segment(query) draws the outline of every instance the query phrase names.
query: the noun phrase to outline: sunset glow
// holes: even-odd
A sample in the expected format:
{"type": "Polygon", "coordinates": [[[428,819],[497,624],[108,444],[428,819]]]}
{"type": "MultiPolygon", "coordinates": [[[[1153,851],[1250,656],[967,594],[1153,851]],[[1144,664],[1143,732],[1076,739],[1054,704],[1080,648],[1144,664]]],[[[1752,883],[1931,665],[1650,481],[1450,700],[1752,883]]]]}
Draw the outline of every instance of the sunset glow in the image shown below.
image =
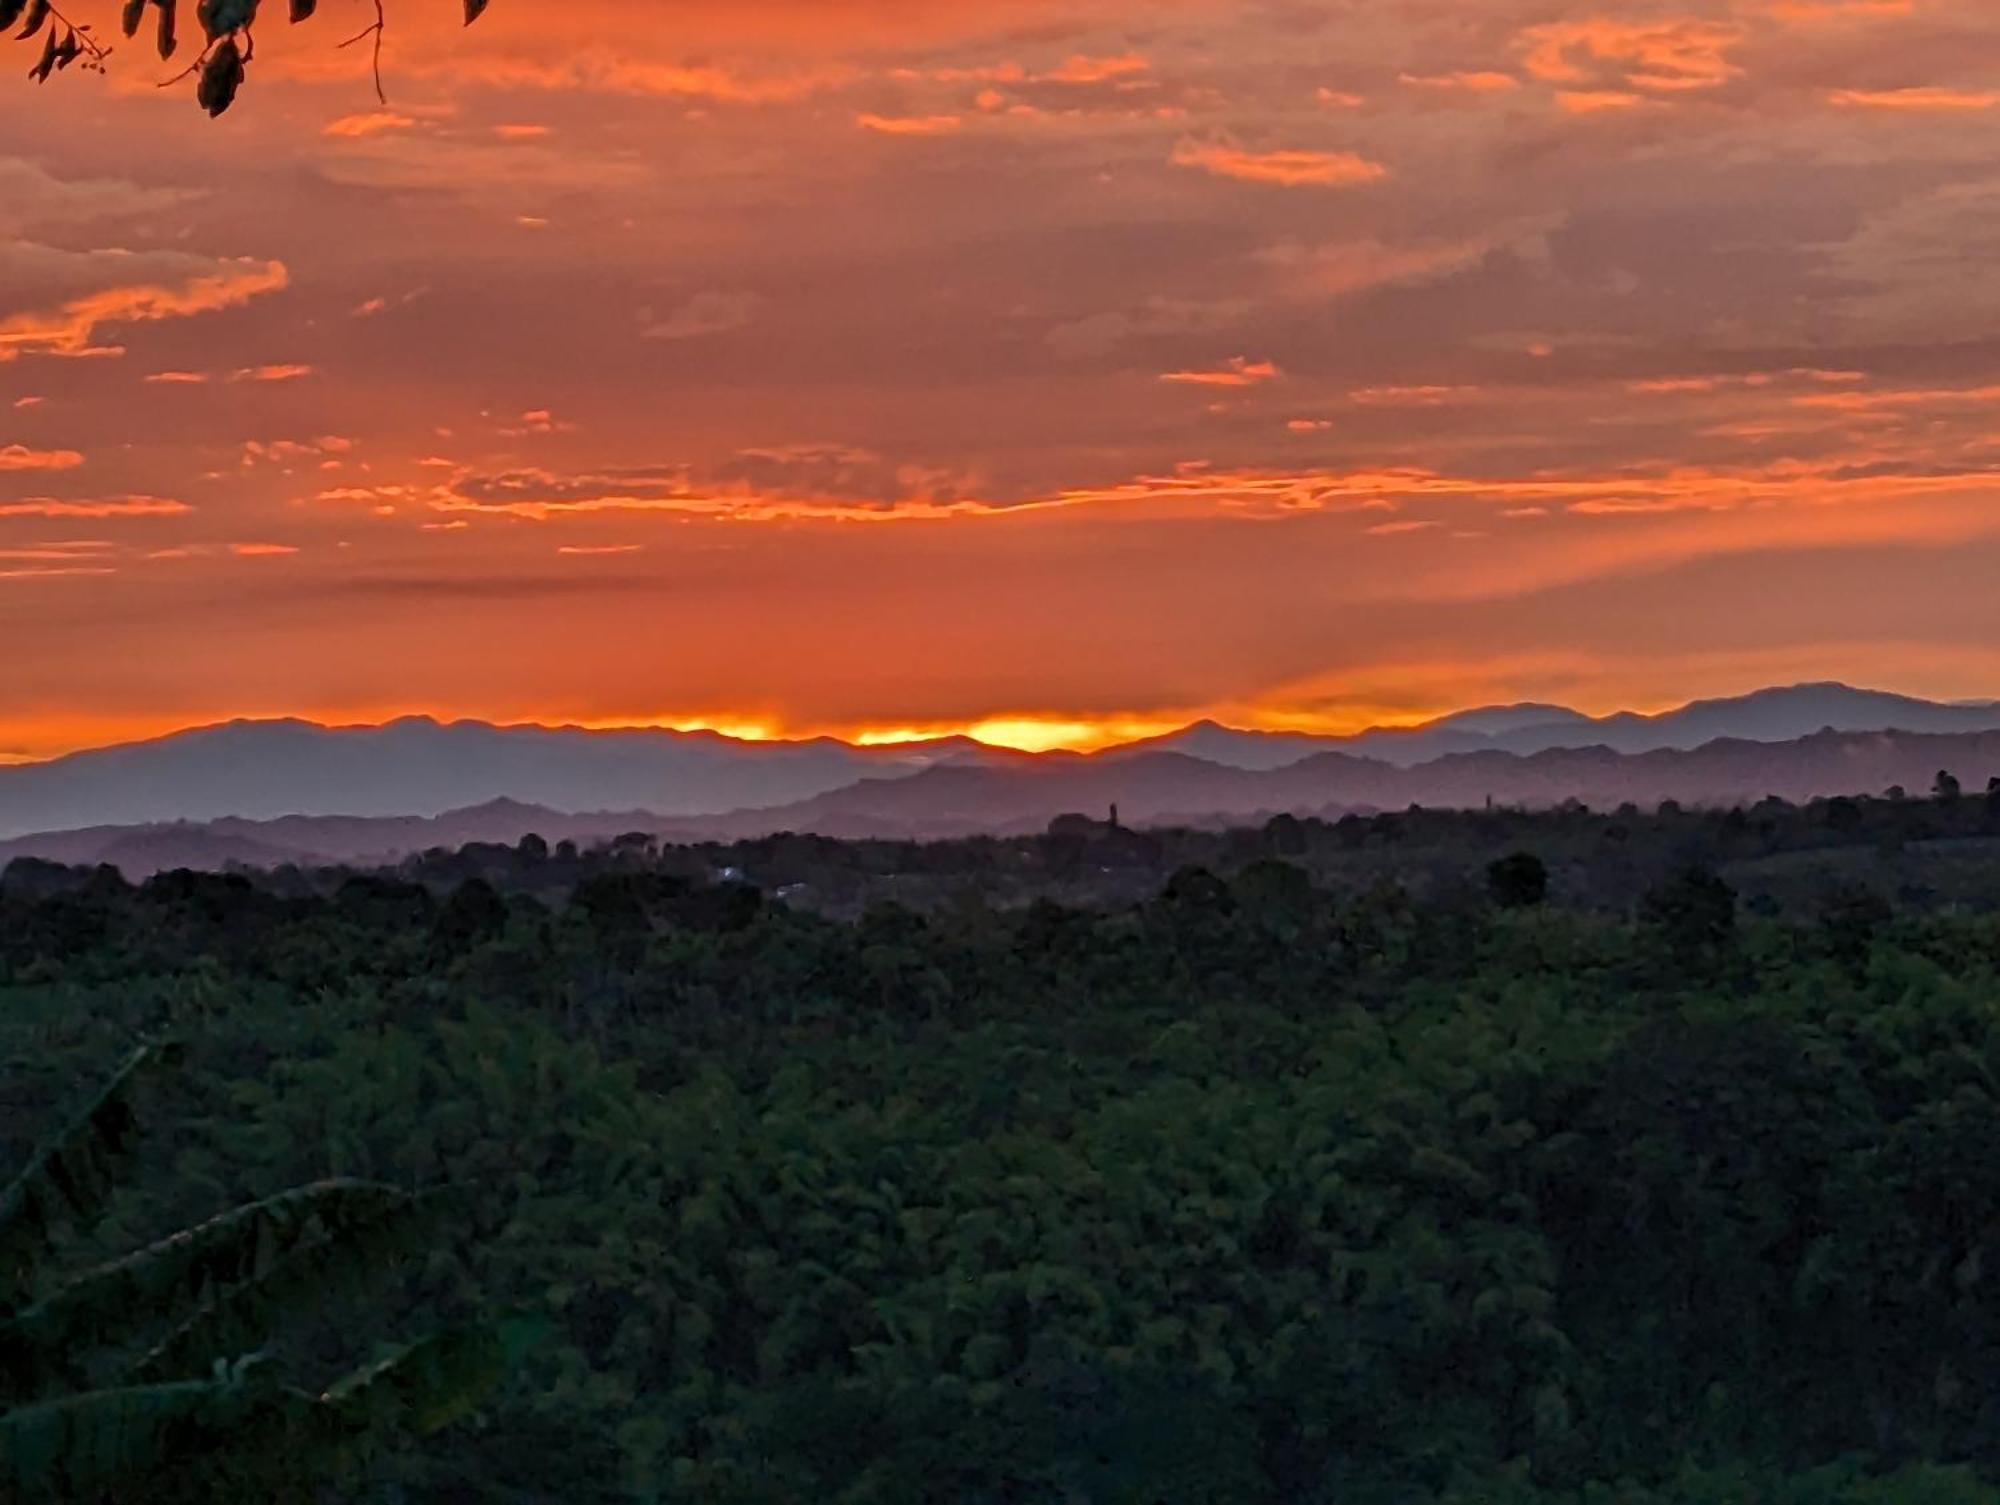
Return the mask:
{"type": "MultiPolygon", "coordinates": [[[[150,53],[119,53],[109,74],[7,84],[0,203],[0,761],[253,715],[673,726],[765,739],[835,734],[878,745],[951,734],[1024,750],[1101,747],[1211,716],[1242,727],[1347,732],[1501,700],[1647,709],[1793,679],[1842,678],[1952,699],[2000,691],[2000,11],[1985,0],[1459,0],[1278,9],[1205,0],[575,0],[498,0],[471,30],[446,0],[391,0],[383,106],[342,27],[373,7],[332,0],[313,26],[263,25],[243,104],[218,122],[160,90],[150,53]]],[[[76,0],[77,18],[116,32],[116,4],[76,0]]]]}

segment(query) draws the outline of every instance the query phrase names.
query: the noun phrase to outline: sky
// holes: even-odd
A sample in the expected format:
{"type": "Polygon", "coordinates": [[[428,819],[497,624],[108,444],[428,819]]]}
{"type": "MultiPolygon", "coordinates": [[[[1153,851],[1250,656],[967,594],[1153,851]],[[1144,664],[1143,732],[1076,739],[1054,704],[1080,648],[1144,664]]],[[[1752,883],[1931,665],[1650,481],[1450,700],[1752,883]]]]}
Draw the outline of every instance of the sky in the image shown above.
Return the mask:
{"type": "MultiPolygon", "coordinates": [[[[306,26],[267,17],[239,104],[212,122],[143,45],[120,44],[106,73],[0,84],[0,754],[23,759],[245,715],[370,722],[404,714],[885,738],[966,729],[1020,745],[1088,745],[1212,716],[1237,725],[1344,731],[1521,698],[1639,709],[1828,677],[1953,699],[2000,693],[2000,7],[1973,0],[504,0],[465,30],[455,0],[387,0],[382,105],[369,78],[368,0],[325,0],[306,26]]],[[[65,0],[63,10],[115,33],[110,0],[65,0]]]]}

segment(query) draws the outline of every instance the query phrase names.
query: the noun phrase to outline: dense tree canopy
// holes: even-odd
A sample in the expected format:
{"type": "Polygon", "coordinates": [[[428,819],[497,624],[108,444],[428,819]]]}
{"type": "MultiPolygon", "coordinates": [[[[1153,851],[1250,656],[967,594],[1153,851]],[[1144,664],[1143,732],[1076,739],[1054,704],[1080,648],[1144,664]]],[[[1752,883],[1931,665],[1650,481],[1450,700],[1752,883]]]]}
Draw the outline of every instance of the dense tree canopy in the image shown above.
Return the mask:
{"type": "MultiPolygon", "coordinates": [[[[797,837],[737,850],[488,848],[429,855],[396,872],[154,877],[16,864],[0,883],[0,1152],[20,1157],[70,1083],[114,1060],[134,1033],[174,1029],[188,1061],[164,1086],[178,1134],[145,1141],[93,1253],[143,1245],[199,1209],[325,1179],[475,1189],[467,1226],[368,1304],[370,1325],[427,1328],[482,1309],[544,1312],[558,1334],[471,1424],[418,1450],[377,1455],[357,1498],[506,1501],[1407,1502],[1411,1505],[1994,1505],[2000,1460],[2000,1186],[2000,856],[1977,805],[1856,803],[1865,835],[1828,848],[1826,812],[1404,816],[1227,833],[1066,832],[1043,842],[856,846],[797,837]],[[1119,861],[1152,876],[1133,897],[1073,899],[1119,861]],[[1527,863],[1489,894],[1489,864],[1525,854],[1546,866],[1544,902],[1528,905],[1527,863]],[[821,914],[774,896],[800,883],[853,893],[821,914]]],[[[339,1304],[274,1351],[286,1363],[334,1351],[357,1314],[339,1304]]]]}

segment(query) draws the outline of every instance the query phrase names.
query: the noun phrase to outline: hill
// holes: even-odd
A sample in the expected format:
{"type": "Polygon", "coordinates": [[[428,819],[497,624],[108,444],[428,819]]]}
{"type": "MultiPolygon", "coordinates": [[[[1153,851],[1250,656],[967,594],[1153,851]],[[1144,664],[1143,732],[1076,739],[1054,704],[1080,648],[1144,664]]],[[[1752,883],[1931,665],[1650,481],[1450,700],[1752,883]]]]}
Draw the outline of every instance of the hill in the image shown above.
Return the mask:
{"type": "Polygon", "coordinates": [[[1407,809],[1552,808],[1574,801],[1602,810],[1674,802],[1691,807],[1743,807],[1773,797],[1796,803],[1840,795],[1928,792],[1942,770],[1976,794],[2000,775],[2000,731],[1943,735],[1827,732],[1785,743],[1721,740],[1696,749],[1626,754],[1602,747],[1552,750],[1526,756],[1496,751],[1456,754],[1411,769],[1335,751],[1267,771],[1232,768],[1175,753],[1001,757],[985,765],[937,765],[900,778],[868,778],[802,801],[711,816],[679,816],[639,809],[578,814],[503,799],[433,817],[308,817],[98,827],[0,840],[0,864],[22,855],[80,864],[109,863],[134,876],[173,868],[391,862],[415,852],[476,842],[514,844],[529,833],[586,846],[636,831],[677,841],[738,841],[789,831],[841,838],[909,839],[1035,832],[1067,812],[1118,817],[1131,826],[1243,824],[1283,813],[1327,817],[1407,809]]]}
{"type": "Polygon", "coordinates": [[[298,814],[370,817],[434,816],[503,798],[570,811],[641,807],[665,815],[702,814],[803,799],[873,774],[906,774],[942,761],[988,758],[991,751],[962,738],[877,750],[826,739],[804,742],[746,742],[713,733],[508,726],[411,718],[376,727],[330,728],[295,720],[230,723],[37,763],[0,768],[0,837],[64,828],[240,818],[267,820],[298,814]]]}

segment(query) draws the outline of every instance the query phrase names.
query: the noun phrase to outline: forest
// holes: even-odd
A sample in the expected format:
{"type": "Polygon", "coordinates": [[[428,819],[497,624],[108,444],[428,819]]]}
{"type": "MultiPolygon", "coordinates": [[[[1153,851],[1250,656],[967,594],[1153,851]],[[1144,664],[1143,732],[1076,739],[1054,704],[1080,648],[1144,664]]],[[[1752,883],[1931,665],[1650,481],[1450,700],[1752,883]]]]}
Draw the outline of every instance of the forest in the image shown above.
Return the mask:
{"type": "MultiPolygon", "coordinates": [[[[141,1045],[171,1041],[175,1060],[138,1088],[130,1161],[93,1224],[72,1231],[10,1310],[177,1228],[307,1183],[451,1196],[380,1282],[298,1288],[255,1361],[316,1388],[414,1336],[506,1316],[539,1324],[477,1406],[433,1433],[295,1481],[301,1498],[362,1502],[966,1502],[970,1505],[1965,1505],[2000,1501],[2000,801],[1942,776],[1933,791],[1727,811],[1410,812],[1222,832],[1138,831],[1076,815],[1037,838],[914,845],[785,837],[728,848],[495,846],[426,854],[389,871],[170,872],[146,881],[22,860],[0,877],[0,1184],[141,1045]]],[[[150,1334],[139,1314],[61,1378],[101,1384],[150,1334]]],[[[216,1432],[207,1483],[180,1497],[165,1480],[122,1498],[231,1500],[232,1437],[216,1432]]]]}

